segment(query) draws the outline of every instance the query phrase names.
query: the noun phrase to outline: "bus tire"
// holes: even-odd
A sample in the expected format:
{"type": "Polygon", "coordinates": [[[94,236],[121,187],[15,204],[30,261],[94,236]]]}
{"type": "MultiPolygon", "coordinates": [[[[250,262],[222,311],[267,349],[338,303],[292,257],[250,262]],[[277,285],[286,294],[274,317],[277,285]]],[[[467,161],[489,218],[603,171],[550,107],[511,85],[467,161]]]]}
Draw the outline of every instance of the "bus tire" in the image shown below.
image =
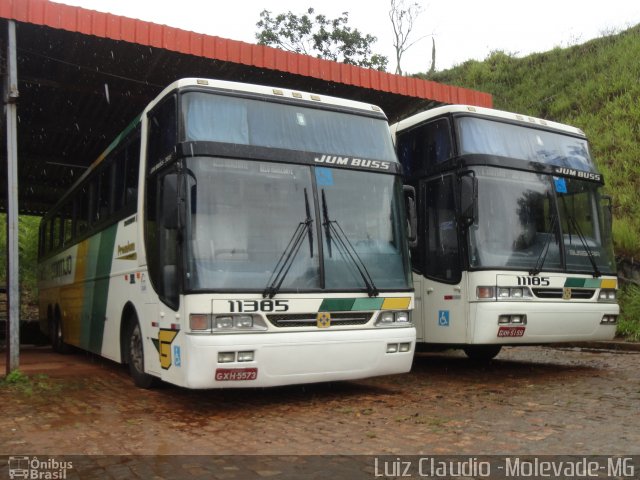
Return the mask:
{"type": "Polygon", "coordinates": [[[59,311],[57,308],[50,319],[49,325],[50,327],[50,336],[52,348],[56,353],[64,354],[69,352],[69,345],[64,342],[62,326],[62,322],[59,311]]]}
{"type": "Polygon", "coordinates": [[[136,387],[147,389],[152,388],[157,384],[157,378],[144,372],[144,358],[143,339],[139,323],[135,318],[130,324],[129,331],[127,337],[127,360],[130,374],[136,387]]]}
{"type": "Polygon", "coordinates": [[[468,358],[472,360],[484,362],[489,361],[496,357],[501,350],[502,346],[500,345],[470,345],[463,348],[464,351],[468,358]]]}

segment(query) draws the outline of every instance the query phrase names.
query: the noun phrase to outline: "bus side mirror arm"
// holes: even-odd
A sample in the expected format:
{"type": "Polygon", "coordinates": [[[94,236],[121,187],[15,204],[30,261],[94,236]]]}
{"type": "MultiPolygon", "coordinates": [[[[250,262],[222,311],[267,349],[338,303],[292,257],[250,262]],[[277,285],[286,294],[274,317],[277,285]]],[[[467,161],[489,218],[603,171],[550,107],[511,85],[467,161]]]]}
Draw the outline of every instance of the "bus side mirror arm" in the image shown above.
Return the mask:
{"type": "Polygon", "coordinates": [[[410,248],[415,248],[418,246],[417,227],[416,191],[414,187],[409,185],[404,185],[403,190],[405,197],[406,207],[408,218],[408,224],[409,228],[408,237],[408,243],[410,248]]]}
{"type": "Polygon", "coordinates": [[[604,203],[603,208],[604,215],[605,221],[605,225],[609,233],[612,232],[613,214],[612,197],[608,195],[604,195],[601,197],[604,203]]]}
{"type": "Polygon", "coordinates": [[[470,172],[460,177],[460,219],[461,223],[464,227],[468,227],[473,224],[476,220],[475,208],[476,208],[478,192],[477,183],[477,178],[470,172]]]}

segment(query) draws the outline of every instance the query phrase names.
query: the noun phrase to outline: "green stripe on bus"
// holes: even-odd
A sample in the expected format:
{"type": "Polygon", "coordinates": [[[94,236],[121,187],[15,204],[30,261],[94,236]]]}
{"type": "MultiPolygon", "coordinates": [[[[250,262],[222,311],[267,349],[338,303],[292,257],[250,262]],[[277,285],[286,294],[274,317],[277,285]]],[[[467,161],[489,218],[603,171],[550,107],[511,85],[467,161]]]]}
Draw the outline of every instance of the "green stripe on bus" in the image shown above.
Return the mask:
{"type": "Polygon", "coordinates": [[[580,288],[584,287],[585,279],[579,278],[571,278],[571,277],[566,279],[565,284],[564,286],[570,288],[580,288]]]}
{"type": "Polygon", "coordinates": [[[584,286],[588,288],[599,288],[601,285],[601,280],[599,279],[585,279],[585,281],[584,286]]]}
{"type": "Polygon", "coordinates": [[[601,288],[601,279],[593,278],[570,278],[572,277],[566,279],[564,287],[575,288],[601,288]]]}
{"type": "Polygon", "coordinates": [[[367,310],[380,310],[385,299],[383,298],[357,298],[354,303],[352,310],[356,311],[367,310]]]}
{"type": "Polygon", "coordinates": [[[342,298],[324,299],[319,309],[320,312],[343,311],[357,311],[376,310],[380,310],[385,299],[380,297],[376,298],[342,298]]]}
{"type": "Polygon", "coordinates": [[[349,311],[352,309],[355,299],[353,298],[337,298],[333,299],[324,299],[319,309],[319,311],[329,312],[334,311],[349,311]]]}
{"type": "Polygon", "coordinates": [[[87,283],[84,293],[82,315],[81,347],[95,353],[100,353],[102,348],[108,293],[114,246],[117,228],[117,223],[89,240],[89,245],[85,276],[87,283]]]}

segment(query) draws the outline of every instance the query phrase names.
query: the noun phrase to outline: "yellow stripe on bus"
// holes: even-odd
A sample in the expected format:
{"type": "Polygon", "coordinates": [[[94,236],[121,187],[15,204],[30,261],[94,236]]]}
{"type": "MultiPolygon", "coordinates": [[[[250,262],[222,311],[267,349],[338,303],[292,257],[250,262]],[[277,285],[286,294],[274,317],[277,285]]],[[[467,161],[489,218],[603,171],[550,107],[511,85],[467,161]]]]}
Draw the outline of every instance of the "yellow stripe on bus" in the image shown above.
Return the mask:
{"type": "Polygon", "coordinates": [[[393,297],[391,298],[386,298],[383,303],[382,310],[397,310],[408,309],[410,305],[411,297],[393,297]]]}
{"type": "Polygon", "coordinates": [[[60,295],[65,298],[61,300],[61,304],[66,306],[63,313],[63,324],[65,341],[76,346],[81,346],[82,320],[82,313],[83,309],[86,273],[86,263],[88,255],[89,240],[85,240],[78,245],[75,258],[75,277],[72,284],[63,288],[60,295]]]}

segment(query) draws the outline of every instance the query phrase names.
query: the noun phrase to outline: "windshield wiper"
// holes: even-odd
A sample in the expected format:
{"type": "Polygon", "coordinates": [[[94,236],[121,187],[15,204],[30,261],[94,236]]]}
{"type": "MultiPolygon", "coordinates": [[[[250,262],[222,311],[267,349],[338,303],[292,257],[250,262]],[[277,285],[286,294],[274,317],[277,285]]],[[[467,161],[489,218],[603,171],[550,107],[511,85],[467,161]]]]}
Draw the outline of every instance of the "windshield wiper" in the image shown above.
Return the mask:
{"type": "MultiPolygon", "coordinates": [[[[596,278],[601,276],[601,272],[600,272],[596,263],[594,254],[589,247],[583,234],[577,222],[573,216],[567,215],[568,227],[574,226],[573,227],[584,248],[593,269],[593,277],[596,278]]],[[[571,231],[569,228],[569,236],[571,231]]],[[[570,240],[570,246],[572,243],[570,238],[570,240]]]]}
{"type": "Polygon", "coordinates": [[[327,246],[329,257],[332,257],[332,239],[335,239],[336,246],[339,252],[344,259],[349,259],[361,277],[366,286],[369,297],[379,296],[379,292],[363,261],[359,256],[340,225],[337,220],[329,220],[328,211],[324,188],[321,192],[322,202],[323,224],[327,241],[327,246]]]}
{"type": "Polygon", "coordinates": [[[547,238],[533,269],[529,270],[529,275],[536,276],[541,272],[549,249],[552,236],[554,237],[557,220],[557,215],[555,212],[551,219],[549,230],[547,233],[547,238]]]}
{"type": "Polygon", "coordinates": [[[278,292],[284,280],[291,268],[303,242],[306,229],[309,241],[310,257],[313,258],[313,234],[311,212],[307,194],[307,190],[305,187],[304,192],[306,216],[305,220],[299,223],[296,229],[293,233],[288,243],[275,266],[271,275],[269,278],[267,286],[263,292],[263,298],[273,298],[278,292]]]}
{"type": "MultiPolygon", "coordinates": [[[[588,258],[592,266],[593,270],[593,277],[596,278],[601,276],[601,272],[600,272],[596,263],[595,258],[593,253],[586,242],[586,238],[583,233],[574,216],[567,214],[567,220],[569,239],[569,244],[572,245],[571,232],[571,227],[573,227],[584,248],[588,258]]],[[[567,207],[564,195],[561,199],[564,207],[564,211],[567,212],[569,211],[568,207],[567,207]]]]}

